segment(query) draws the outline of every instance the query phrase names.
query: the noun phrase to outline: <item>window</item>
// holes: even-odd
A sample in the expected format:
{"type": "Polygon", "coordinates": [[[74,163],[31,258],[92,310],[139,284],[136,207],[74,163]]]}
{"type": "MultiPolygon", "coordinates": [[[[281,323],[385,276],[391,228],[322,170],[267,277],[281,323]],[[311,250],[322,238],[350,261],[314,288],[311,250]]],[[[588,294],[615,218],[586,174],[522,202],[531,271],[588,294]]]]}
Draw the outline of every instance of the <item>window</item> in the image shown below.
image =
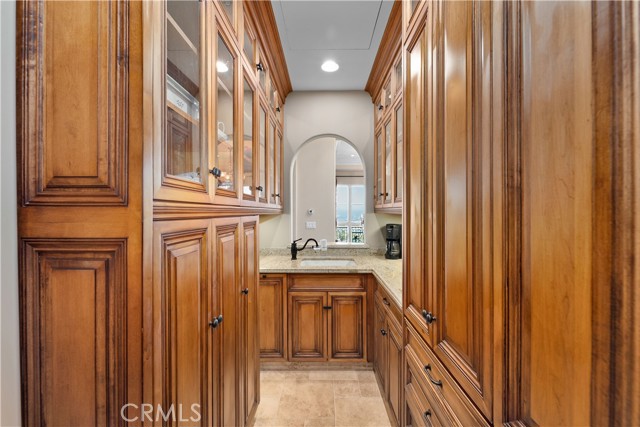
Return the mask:
{"type": "Polygon", "coordinates": [[[335,241],[341,243],[364,243],[365,194],[365,187],[361,184],[349,184],[337,182],[336,187],[336,237],[335,241]]]}

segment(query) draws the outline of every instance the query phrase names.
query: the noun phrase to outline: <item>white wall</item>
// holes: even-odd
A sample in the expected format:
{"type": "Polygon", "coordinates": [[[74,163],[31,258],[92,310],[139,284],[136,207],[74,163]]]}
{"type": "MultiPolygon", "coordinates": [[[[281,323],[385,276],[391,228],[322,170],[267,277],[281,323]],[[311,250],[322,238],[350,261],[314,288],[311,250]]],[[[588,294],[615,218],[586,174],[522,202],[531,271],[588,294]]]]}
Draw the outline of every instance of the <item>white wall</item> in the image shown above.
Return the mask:
{"type": "Polygon", "coordinates": [[[0,1],[0,75],[0,201],[0,276],[0,426],[15,426],[21,424],[20,413],[20,380],[19,347],[17,240],[17,217],[16,202],[17,198],[16,169],[15,60],[15,26],[16,16],[15,1],[0,1]]]}
{"type": "Polygon", "coordinates": [[[374,138],[374,128],[373,105],[369,94],[363,91],[342,91],[338,92],[291,92],[285,101],[284,160],[284,187],[287,194],[284,201],[284,215],[261,218],[260,244],[261,248],[283,248],[291,242],[291,193],[290,179],[291,161],[300,146],[310,139],[320,135],[332,135],[340,137],[352,143],[358,151],[365,164],[365,173],[367,197],[367,215],[365,220],[366,234],[366,242],[372,247],[383,247],[385,243],[381,228],[388,222],[401,223],[401,216],[373,214],[374,138]]]}
{"type": "Polygon", "coordinates": [[[320,138],[305,145],[296,158],[294,166],[295,187],[294,208],[295,234],[294,238],[302,238],[304,243],[307,238],[326,239],[331,243],[335,238],[335,138],[320,138]],[[316,229],[306,229],[305,224],[308,220],[316,223],[316,229]],[[309,209],[313,209],[312,216],[307,213],[309,209]]]}

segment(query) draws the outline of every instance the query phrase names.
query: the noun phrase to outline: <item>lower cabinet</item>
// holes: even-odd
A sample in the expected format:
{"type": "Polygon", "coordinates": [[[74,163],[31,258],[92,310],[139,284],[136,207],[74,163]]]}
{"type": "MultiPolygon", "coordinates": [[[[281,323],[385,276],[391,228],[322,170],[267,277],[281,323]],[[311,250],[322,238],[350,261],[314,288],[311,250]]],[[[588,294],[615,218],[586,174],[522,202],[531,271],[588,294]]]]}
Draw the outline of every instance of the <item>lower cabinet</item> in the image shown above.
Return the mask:
{"type": "Polygon", "coordinates": [[[402,356],[403,344],[400,320],[400,308],[395,304],[391,302],[387,294],[379,287],[375,294],[374,321],[374,370],[383,391],[383,397],[387,403],[395,423],[400,426],[402,402],[402,374],[403,360],[402,356]]]}
{"type": "Polygon", "coordinates": [[[305,291],[303,292],[289,292],[288,317],[289,317],[290,361],[339,361],[366,361],[366,292],[319,292],[305,291]]]}
{"type": "Polygon", "coordinates": [[[259,360],[257,334],[257,217],[175,221],[159,221],[154,224],[154,248],[161,248],[153,253],[153,278],[151,288],[152,312],[145,316],[145,331],[151,331],[145,338],[145,353],[151,355],[145,365],[149,396],[145,396],[145,403],[152,403],[165,412],[171,410],[189,420],[190,425],[247,425],[254,414],[259,400],[259,360]]]}
{"type": "Polygon", "coordinates": [[[287,309],[286,278],[286,274],[260,274],[259,290],[259,332],[260,358],[271,361],[284,361],[288,358],[287,347],[287,309]]]}

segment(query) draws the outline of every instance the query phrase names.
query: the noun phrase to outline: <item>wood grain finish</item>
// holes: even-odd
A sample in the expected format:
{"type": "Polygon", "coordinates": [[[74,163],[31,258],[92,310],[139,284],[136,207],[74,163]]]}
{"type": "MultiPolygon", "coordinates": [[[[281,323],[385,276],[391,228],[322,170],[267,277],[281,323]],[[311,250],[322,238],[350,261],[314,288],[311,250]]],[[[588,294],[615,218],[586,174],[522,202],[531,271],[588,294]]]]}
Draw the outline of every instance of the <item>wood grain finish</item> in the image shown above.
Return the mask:
{"type": "Polygon", "coordinates": [[[18,86],[18,128],[21,198],[22,205],[126,205],[128,197],[128,82],[129,4],[123,1],[105,2],[42,2],[21,2],[18,12],[19,62],[21,64],[18,86]],[[82,70],[82,79],[75,71],[82,70]]]}
{"type": "Polygon", "coordinates": [[[286,275],[271,275],[261,275],[259,297],[259,323],[260,357],[264,359],[279,359],[284,360],[288,357],[287,346],[287,312],[286,275]]]}
{"type": "Polygon", "coordinates": [[[328,274],[303,274],[297,275],[293,274],[288,276],[287,282],[289,291],[315,290],[318,291],[330,291],[338,289],[346,291],[365,291],[365,278],[361,275],[356,275],[340,274],[336,275],[328,274]]]}
{"type": "Polygon", "coordinates": [[[242,379],[239,373],[241,367],[240,363],[241,353],[239,344],[240,300],[240,283],[239,240],[239,223],[237,218],[214,220],[215,232],[215,298],[217,308],[216,312],[223,316],[223,321],[218,328],[216,335],[218,354],[216,369],[218,374],[218,386],[217,411],[215,424],[228,426],[241,424],[240,417],[241,410],[239,388],[242,379]]]}
{"type": "Polygon", "coordinates": [[[248,426],[256,411],[259,402],[260,372],[259,356],[260,352],[258,305],[258,288],[257,269],[258,261],[257,222],[255,217],[243,222],[243,240],[242,244],[243,254],[243,275],[241,296],[243,308],[242,313],[242,324],[243,341],[241,346],[243,354],[243,375],[244,384],[243,398],[244,402],[243,413],[243,423],[248,426]]]}
{"type": "Polygon", "coordinates": [[[328,301],[331,308],[328,318],[328,336],[329,350],[328,357],[333,360],[354,359],[359,359],[366,360],[366,332],[365,325],[367,324],[366,309],[366,292],[360,292],[356,293],[348,292],[328,292],[328,301]]]}
{"type": "Polygon", "coordinates": [[[90,240],[74,239],[23,239],[21,243],[21,259],[22,281],[20,286],[22,333],[23,377],[23,422],[27,425],[94,425],[98,426],[125,425],[119,414],[120,409],[127,401],[127,334],[126,241],[119,239],[90,240]]]}
{"type": "Polygon", "coordinates": [[[394,60],[400,50],[401,42],[402,1],[394,1],[379,47],[374,60],[374,64],[370,73],[364,90],[368,92],[373,99],[376,99],[382,89],[383,83],[386,78],[390,68],[393,66],[394,60]]]}
{"type": "Polygon", "coordinates": [[[327,351],[326,332],[326,321],[323,307],[327,305],[327,294],[324,292],[289,292],[288,296],[289,340],[289,347],[290,351],[289,358],[290,361],[322,361],[326,360],[327,351]]]}

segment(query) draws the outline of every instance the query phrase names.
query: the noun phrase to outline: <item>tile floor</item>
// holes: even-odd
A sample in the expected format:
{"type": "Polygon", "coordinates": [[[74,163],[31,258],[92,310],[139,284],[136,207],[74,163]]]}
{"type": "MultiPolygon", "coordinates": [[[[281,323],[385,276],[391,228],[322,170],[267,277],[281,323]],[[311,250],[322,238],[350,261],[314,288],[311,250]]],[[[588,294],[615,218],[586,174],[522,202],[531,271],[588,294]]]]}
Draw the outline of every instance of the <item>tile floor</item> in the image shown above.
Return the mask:
{"type": "Polygon", "coordinates": [[[288,371],[261,371],[261,402],[257,410],[254,426],[318,427],[333,426],[339,427],[382,426],[391,426],[373,371],[337,371],[310,371],[290,370],[288,371]]]}

